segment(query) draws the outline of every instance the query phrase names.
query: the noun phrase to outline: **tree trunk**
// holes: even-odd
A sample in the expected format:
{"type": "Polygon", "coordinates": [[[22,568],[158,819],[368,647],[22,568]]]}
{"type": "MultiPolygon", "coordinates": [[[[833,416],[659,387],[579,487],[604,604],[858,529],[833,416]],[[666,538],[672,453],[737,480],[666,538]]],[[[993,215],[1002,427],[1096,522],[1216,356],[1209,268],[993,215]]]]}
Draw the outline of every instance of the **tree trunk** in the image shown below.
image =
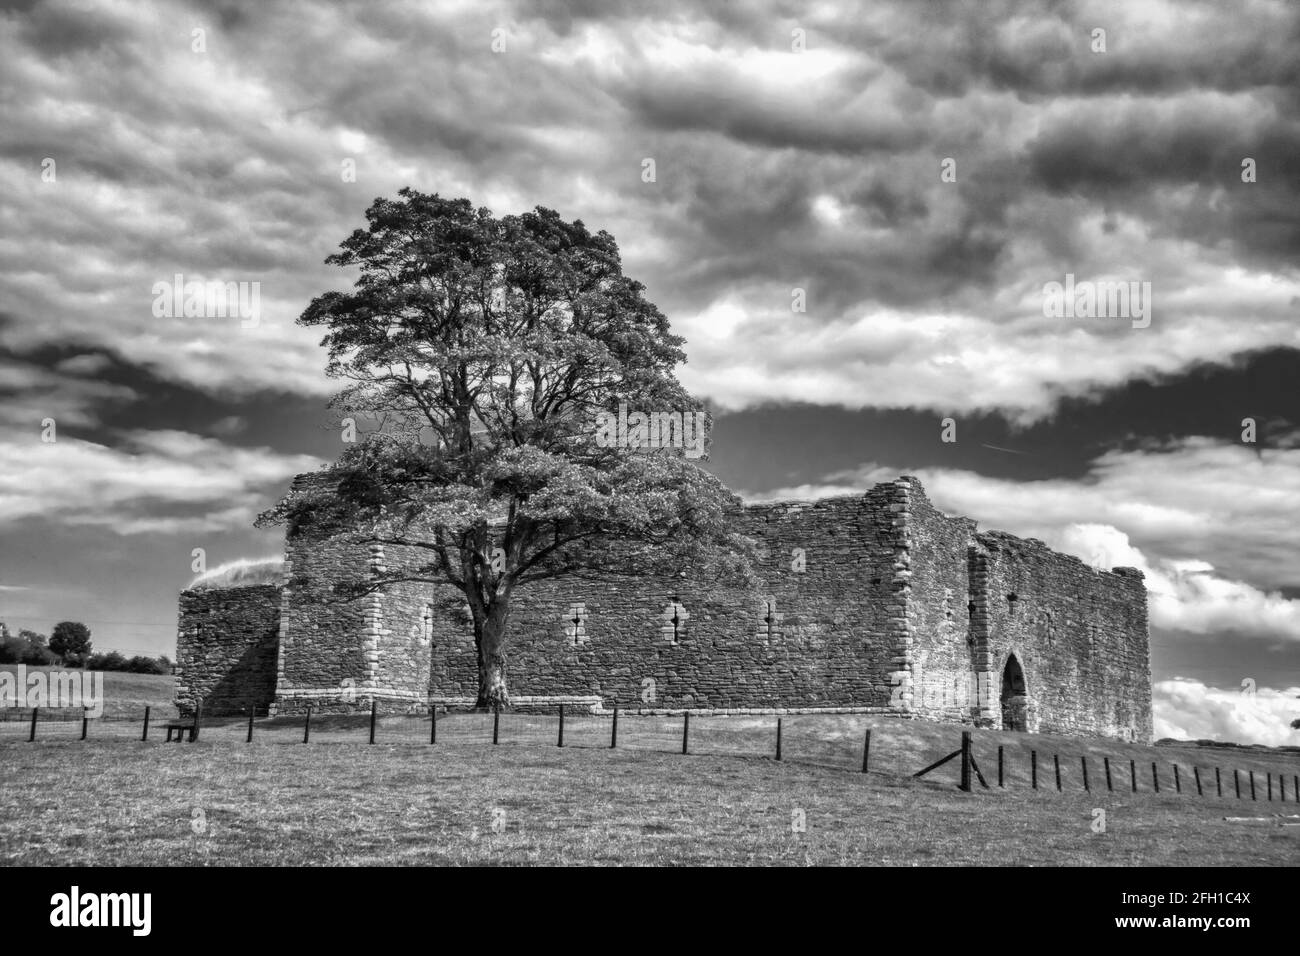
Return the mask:
{"type": "Polygon", "coordinates": [[[491,709],[495,706],[509,707],[509,700],[506,677],[506,658],[504,653],[505,633],[505,622],[497,619],[499,615],[491,614],[484,623],[479,643],[479,686],[477,708],[491,709]]]}

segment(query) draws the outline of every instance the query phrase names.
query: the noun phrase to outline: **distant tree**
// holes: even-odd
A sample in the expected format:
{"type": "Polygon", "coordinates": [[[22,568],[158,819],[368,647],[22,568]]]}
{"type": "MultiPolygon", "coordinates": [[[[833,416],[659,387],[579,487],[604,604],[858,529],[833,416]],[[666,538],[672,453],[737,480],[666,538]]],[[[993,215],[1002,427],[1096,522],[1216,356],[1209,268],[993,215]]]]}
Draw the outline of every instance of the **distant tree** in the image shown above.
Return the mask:
{"type": "Polygon", "coordinates": [[[120,671],[126,669],[128,662],[127,657],[116,651],[111,651],[106,653],[90,654],[87,660],[87,667],[92,670],[111,671],[120,671]]]}
{"type": "Polygon", "coordinates": [[[25,646],[22,653],[21,663],[33,666],[46,666],[56,662],[56,657],[47,647],[45,635],[26,629],[19,631],[19,640],[24,642],[25,646]]]}
{"type": "Polygon", "coordinates": [[[92,632],[81,622],[62,621],[55,625],[49,643],[49,650],[66,662],[79,661],[90,653],[92,645],[90,638],[92,632]]]}
{"type": "Polygon", "coordinates": [[[418,567],[377,573],[354,588],[352,597],[398,582],[449,584],[465,595],[478,653],[478,705],[509,704],[505,669],[513,597],[535,581],[582,573],[684,574],[688,568],[741,580],[753,579],[754,543],[731,532],[727,513],[741,502],[709,473],[657,441],[628,444],[609,433],[609,420],[623,405],[677,418],[679,450],[683,421],[697,422],[698,455],[703,458],[707,413],[675,378],[683,343],[637,281],[624,276],[615,239],[546,209],[498,219],[467,201],[401,189],[398,200],[377,199],[367,212],[369,229],[355,231],[326,262],[361,270],[352,292],[330,291],[312,300],[298,324],[325,328],[329,375],[350,383],[332,403],[346,415],[378,420],[379,427],[348,448],[330,470],[330,488],[298,491],[258,520],[330,537],[410,547],[423,555],[418,567]]]}
{"type": "Polygon", "coordinates": [[[1300,729],[1300,719],[1292,720],[1291,727],[1293,729],[1300,729]]]}
{"type": "Polygon", "coordinates": [[[157,659],[151,657],[140,655],[132,657],[128,662],[125,669],[131,673],[144,674],[160,674],[165,673],[164,668],[157,659]]]}
{"type": "Polygon", "coordinates": [[[160,666],[162,668],[161,673],[166,674],[171,674],[173,670],[173,663],[167,655],[160,655],[157,659],[160,666]]]}
{"type": "Polygon", "coordinates": [[[11,635],[6,631],[0,638],[0,664],[15,664],[22,663],[30,647],[27,641],[11,635]]]}
{"type": "Polygon", "coordinates": [[[48,648],[42,645],[38,645],[28,644],[26,652],[24,656],[23,663],[34,666],[48,666],[56,663],[57,659],[55,655],[50,652],[48,648]]]}
{"type": "Polygon", "coordinates": [[[54,655],[47,650],[45,635],[26,629],[21,629],[17,637],[10,636],[0,639],[3,648],[0,652],[0,663],[20,663],[40,666],[47,665],[54,662],[54,655]]]}

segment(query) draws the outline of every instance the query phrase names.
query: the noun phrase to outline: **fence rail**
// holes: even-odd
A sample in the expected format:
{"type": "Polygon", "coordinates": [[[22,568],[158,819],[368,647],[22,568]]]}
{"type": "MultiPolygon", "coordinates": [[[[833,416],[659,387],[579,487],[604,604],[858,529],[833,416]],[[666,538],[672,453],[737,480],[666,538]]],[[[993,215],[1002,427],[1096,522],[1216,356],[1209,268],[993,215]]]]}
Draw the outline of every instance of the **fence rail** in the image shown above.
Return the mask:
{"type": "Polygon", "coordinates": [[[564,748],[602,748],[693,755],[769,757],[777,761],[827,765],[865,774],[874,771],[937,781],[931,774],[951,764],[956,768],[956,786],[963,791],[1013,789],[1081,792],[1144,793],[1200,798],[1300,804],[1300,772],[1235,767],[1171,757],[1151,763],[1150,781],[1140,785],[1136,759],[1114,758],[1095,754],[1067,755],[1064,766],[1059,753],[1051,752],[1051,775],[1042,779],[1038,748],[1028,748],[1027,760],[1004,743],[980,752],[977,732],[960,731],[959,746],[912,773],[923,752],[868,726],[859,747],[815,733],[819,714],[749,719],[685,712],[678,716],[644,716],[615,709],[609,714],[566,713],[561,703],[553,714],[454,711],[429,714],[382,714],[374,704],[368,714],[320,714],[308,707],[303,713],[270,715],[251,708],[237,715],[179,717],[172,708],[146,708],[143,714],[108,714],[92,718],[87,711],[4,708],[0,712],[0,739],[26,737],[29,742],[110,739],[164,743],[163,734],[188,747],[188,735],[165,727],[198,720],[203,742],[329,745],[339,743],[450,745],[531,745],[564,748]],[[980,756],[997,771],[993,784],[982,773],[980,756]],[[1161,765],[1172,771],[1173,786],[1161,781],[1161,765]],[[1089,771],[1100,763],[1102,774],[1094,778],[1089,771]],[[1231,771],[1231,785],[1225,788],[1226,771],[1231,771]]]}

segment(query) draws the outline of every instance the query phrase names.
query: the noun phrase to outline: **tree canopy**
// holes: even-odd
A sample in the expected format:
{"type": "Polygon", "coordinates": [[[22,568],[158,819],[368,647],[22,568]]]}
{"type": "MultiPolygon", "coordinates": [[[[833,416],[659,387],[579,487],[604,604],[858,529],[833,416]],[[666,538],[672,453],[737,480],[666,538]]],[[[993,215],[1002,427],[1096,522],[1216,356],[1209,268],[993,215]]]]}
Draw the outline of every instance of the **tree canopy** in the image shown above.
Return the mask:
{"type": "Polygon", "coordinates": [[[424,556],[419,562],[356,582],[354,594],[405,580],[452,584],[466,595],[479,649],[479,704],[507,703],[506,662],[509,612],[514,591],[540,579],[596,571],[603,573],[698,573],[751,582],[753,542],[730,533],[727,514],[741,503],[717,479],[694,463],[708,446],[709,415],[675,378],[684,341],[646,296],[642,284],[624,275],[615,239],[546,209],[499,218],[467,201],[402,189],[397,200],[377,199],[367,212],[368,228],[356,230],[326,262],[360,271],[352,291],[320,294],[298,321],[326,329],[327,373],[347,383],[332,403],[344,419],[368,425],[327,470],[331,481],[293,492],[258,522],[287,522],[289,529],[408,546],[424,556]],[[615,415],[638,424],[611,437],[609,425],[615,415]]]}
{"type": "Polygon", "coordinates": [[[88,654],[91,649],[91,632],[85,624],[79,622],[63,621],[55,625],[49,640],[49,650],[66,661],[71,663],[88,654]]]}

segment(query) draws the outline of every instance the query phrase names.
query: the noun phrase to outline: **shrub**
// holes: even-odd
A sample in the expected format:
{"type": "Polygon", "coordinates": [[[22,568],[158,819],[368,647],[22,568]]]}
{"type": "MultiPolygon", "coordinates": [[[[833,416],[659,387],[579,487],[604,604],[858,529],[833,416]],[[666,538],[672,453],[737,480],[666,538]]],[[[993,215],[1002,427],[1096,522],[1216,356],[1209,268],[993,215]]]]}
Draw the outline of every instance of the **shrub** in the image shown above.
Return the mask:
{"type": "Polygon", "coordinates": [[[81,655],[89,653],[91,649],[90,630],[83,624],[79,622],[63,621],[55,625],[49,643],[50,650],[55,654],[62,656],[81,655]]]}
{"type": "Polygon", "coordinates": [[[44,645],[27,642],[22,658],[21,663],[33,666],[42,666],[54,664],[57,657],[44,645]]]}
{"type": "Polygon", "coordinates": [[[161,674],[166,673],[158,661],[153,658],[141,655],[138,655],[131,658],[127,663],[125,669],[132,673],[143,674],[161,674]]]}
{"type": "Polygon", "coordinates": [[[112,671],[120,671],[126,669],[128,662],[125,656],[116,651],[111,651],[106,653],[92,654],[88,661],[88,667],[93,670],[112,671]]]}
{"type": "Polygon", "coordinates": [[[11,664],[22,663],[23,658],[29,647],[28,642],[19,638],[7,635],[0,638],[0,663],[11,664]]]}

